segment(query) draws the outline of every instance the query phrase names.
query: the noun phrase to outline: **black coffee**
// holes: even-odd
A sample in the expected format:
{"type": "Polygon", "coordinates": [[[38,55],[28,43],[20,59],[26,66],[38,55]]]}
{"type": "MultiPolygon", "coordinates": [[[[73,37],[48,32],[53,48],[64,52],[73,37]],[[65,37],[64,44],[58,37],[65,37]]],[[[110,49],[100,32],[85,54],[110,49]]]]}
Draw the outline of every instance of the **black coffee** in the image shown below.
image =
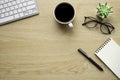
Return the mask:
{"type": "Polygon", "coordinates": [[[74,16],[74,9],[70,4],[66,3],[62,3],[58,5],[55,10],[55,16],[59,21],[64,22],[69,22],[74,16]]]}

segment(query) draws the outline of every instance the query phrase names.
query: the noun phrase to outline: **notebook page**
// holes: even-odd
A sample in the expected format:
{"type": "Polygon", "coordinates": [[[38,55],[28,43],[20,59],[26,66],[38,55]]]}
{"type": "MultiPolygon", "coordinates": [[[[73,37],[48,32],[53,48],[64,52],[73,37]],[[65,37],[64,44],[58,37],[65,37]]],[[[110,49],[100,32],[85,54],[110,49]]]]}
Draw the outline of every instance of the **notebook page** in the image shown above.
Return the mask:
{"type": "Polygon", "coordinates": [[[119,79],[120,77],[120,48],[118,44],[112,39],[99,51],[100,52],[95,53],[108,67],[112,70],[114,74],[118,76],[119,79]]]}

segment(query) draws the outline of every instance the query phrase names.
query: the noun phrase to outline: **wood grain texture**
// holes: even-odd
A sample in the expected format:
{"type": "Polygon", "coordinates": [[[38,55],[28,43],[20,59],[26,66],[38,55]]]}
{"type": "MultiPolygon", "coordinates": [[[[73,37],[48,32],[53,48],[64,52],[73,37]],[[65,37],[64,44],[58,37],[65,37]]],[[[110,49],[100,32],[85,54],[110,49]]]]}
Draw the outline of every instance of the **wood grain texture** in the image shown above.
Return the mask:
{"type": "Polygon", "coordinates": [[[104,35],[100,33],[99,28],[95,29],[86,29],[88,28],[82,26],[83,20],[84,20],[84,16],[91,16],[95,17],[96,13],[96,6],[97,6],[99,2],[104,3],[107,1],[99,0],[100,1],[94,0],[37,0],[37,2],[39,9],[40,14],[36,16],[19,21],[9,24],[0,27],[0,80],[118,80],[118,79],[94,54],[94,52],[107,38],[112,37],[119,45],[120,43],[120,9],[119,4],[120,6],[120,0],[107,0],[108,4],[113,7],[113,9],[114,13],[109,17],[108,22],[112,23],[115,27],[116,28],[114,32],[110,35],[104,35]],[[53,11],[55,7],[58,3],[62,2],[65,1],[70,3],[75,7],[76,11],[76,16],[74,22],[73,22],[75,27],[72,29],[67,28],[66,26],[60,25],[55,21],[53,15],[53,11]],[[84,50],[98,63],[103,67],[104,71],[105,72],[101,72],[96,68],[88,61],[81,55],[77,52],[77,48],[81,48],[84,50]]]}

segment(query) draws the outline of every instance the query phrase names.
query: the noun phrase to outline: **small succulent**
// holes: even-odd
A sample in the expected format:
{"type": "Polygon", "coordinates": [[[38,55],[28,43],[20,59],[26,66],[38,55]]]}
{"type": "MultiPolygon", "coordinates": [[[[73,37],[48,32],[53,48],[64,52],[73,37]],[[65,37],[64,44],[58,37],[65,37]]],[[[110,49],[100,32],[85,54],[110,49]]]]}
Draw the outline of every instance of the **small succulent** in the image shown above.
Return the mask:
{"type": "Polygon", "coordinates": [[[100,18],[103,19],[107,18],[110,13],[112,13],[112,7],[109,7],[107,4],[107,2],[103,5],[99,3],[99,7],[97,9],[97,13],[100,18]]]}

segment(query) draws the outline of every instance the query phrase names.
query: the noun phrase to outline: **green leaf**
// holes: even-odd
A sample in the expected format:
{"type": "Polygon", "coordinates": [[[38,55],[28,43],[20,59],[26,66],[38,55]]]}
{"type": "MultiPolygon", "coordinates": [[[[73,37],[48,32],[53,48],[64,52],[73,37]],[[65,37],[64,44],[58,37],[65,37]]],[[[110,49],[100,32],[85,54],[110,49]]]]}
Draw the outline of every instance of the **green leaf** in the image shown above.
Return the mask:
{"type": "Polygon", "coordinates": [[[102,6],[99,2],[99,7],[101,7],[102,6]]]}
{"type": "Polygon", "coordinates": [[[107,2],[106,1],[105,6],[107,6],[107,2]]]}

